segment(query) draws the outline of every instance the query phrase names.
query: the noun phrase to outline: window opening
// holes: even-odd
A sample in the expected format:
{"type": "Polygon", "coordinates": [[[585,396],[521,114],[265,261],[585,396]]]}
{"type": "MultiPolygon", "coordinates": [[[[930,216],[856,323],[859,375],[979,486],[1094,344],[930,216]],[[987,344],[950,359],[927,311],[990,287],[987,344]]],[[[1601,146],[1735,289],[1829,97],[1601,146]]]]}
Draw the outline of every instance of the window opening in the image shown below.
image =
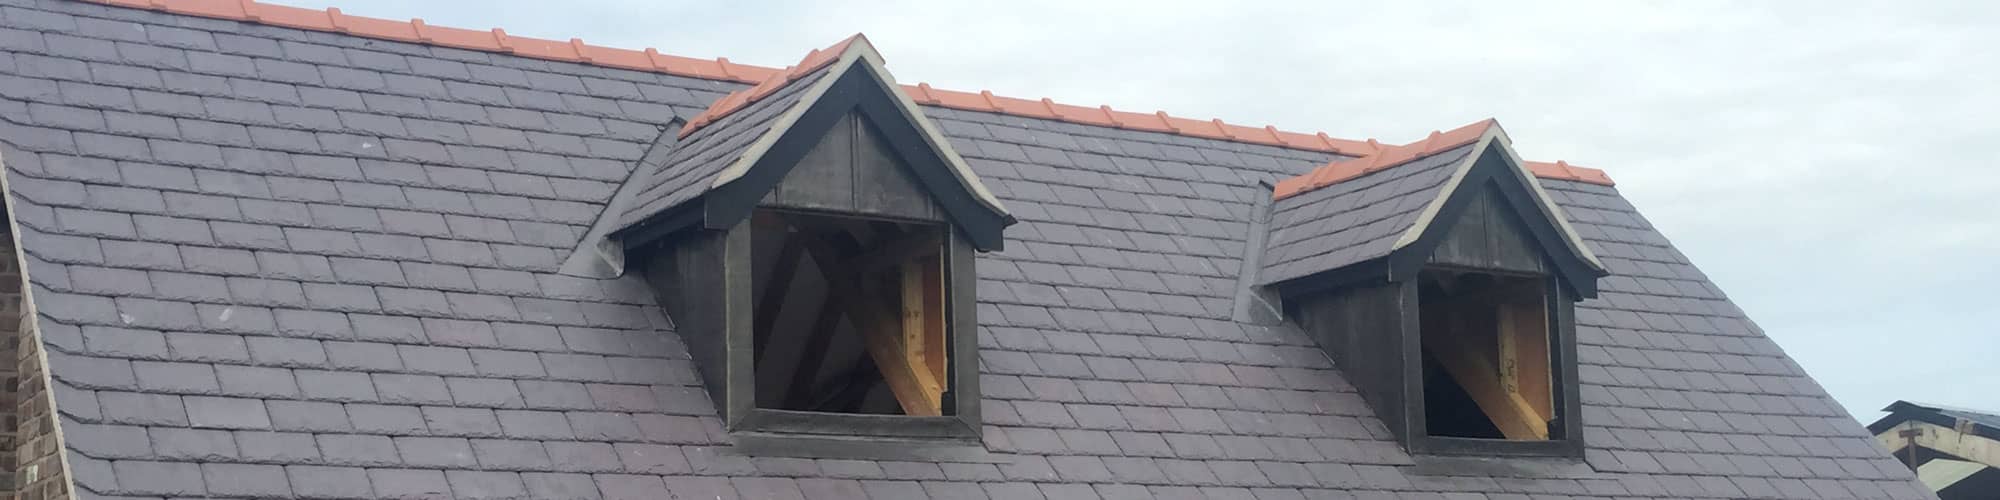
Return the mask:
{"type": "Polygon", "coordinates": [[[948,415],[952,409],[948,372],[950,361],[947,303],[946,225],[830,215],[760,208],[752,215],[753,336],[756,406],[760,408],[823,412],[927,416],[948,415]]]}
{"type": "Polygon", "coordinates": [[[1419,294],[1420,332],[1423,355],[1426,431],[1433,436],[1519,440],[1561,439],[1552,390],[1551,331],[1548,313],[1549,279],[1538,275],[1514,275],[1429,268],[1422,273],[1419,294]]]}

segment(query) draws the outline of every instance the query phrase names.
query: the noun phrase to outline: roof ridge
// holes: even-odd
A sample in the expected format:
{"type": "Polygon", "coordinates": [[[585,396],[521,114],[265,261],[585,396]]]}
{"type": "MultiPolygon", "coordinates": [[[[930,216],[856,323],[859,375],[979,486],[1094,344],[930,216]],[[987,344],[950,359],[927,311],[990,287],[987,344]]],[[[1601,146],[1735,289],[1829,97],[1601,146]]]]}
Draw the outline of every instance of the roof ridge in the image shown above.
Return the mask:
{"type": "Polygon", "coordinates": [[[813,49],[796,65],[788,66],[785,70],[773,73],[752,87],[732,92],[713,103],[701,113],[688,121],[679,132],[678,137],[685,138],[699,129],[736,111],[770,96],[782,87],[838,60],[857,39],[866,44],[865,35],[856,33],[824,49],[813,49]]]}
{"type": "MultiPolygon", "coordinates": [[[[1282,199],[1390,168],[1479,141],[1490,129],[1500,127],[1496,119],[1488,118],[1447,131],[1433,131],[1422,140],[1394,146],[1380,146],[1371,139],[1368,144],[1378,146],[1372,153],[1355,158],[1336,160],[1307,173],[1279,181],[1273,189],[1273,199],[1282,199]]],[[[1609,186],[1615,185],[1606,173],[1599,169],[1570,165],[1565,160],[1552,163],[1530,161],[1523,164],[1536,177],[1576,181],[1609,186]]]]}
{"type": "MultiPolygon", "coordinates": [[[[91,3],[358,36],[632,70],[755,84],[792,70],[737,63],[721,56],[712,60],[664,54],[653,48],[634,50],[591,45],[576,37],[563,41],[509,35],[502,29],[479,30],[429,25],[419,18],[404,21],[348,15],[337,8],[318,10],[265,3],[254,0],[80,0],[91,3]]],[[[902,87],[918,103],[965,110],[989,112],[1099,126],[1137,130],[1356,156],[1373,152],[1375,141],[1334,138],[1323,132],[1310,133],[1283,131],[1269,125],[1260,128],[1227,123],[1217,118],[1205,121],[1173,116],[1164,111],[1141,113],[1115,110],[1107,105],[1092,107],[1058,103],[1046,97],[1036,100],[997,96],[990,91],[968,92],[938,89],[924,83],[902,87]]]]}

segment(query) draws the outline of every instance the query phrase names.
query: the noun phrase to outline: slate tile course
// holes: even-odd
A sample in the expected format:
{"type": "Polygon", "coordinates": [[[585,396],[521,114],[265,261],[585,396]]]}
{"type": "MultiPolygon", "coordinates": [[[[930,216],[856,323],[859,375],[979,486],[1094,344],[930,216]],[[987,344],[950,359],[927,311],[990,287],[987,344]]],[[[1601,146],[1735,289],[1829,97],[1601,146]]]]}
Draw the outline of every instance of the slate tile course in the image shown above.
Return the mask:
{"type": "MultiPolygon", "coordinates": [[[[1326,153],[936,107],[923,109],[1022,223],[1009,229],[1007,250],[979,256],[980,337],[987,447],[1001,464],[734,457],[682,343],[640,279],[594,280],[553,274],[628,175],[652,166],[641,154],[715,99],[744,85],[55,0],[0,0],[0,144],[78,488],[103,496],[660,498],[672,495],[777,498],[1420,498],[1634,497],[1929,498],[1891,458],[1610,186],[1546,179],[1542,183],[1613,275],[1577,312],[1589,478],[1423,477],[1338,371],[1295,326],[1236,325],[1228,317],[1259,182],[1290,178],[1339,157],[1326,153]]],[[[1346,247],[1286,247],[1346,230],[1364,248],[1401,206],[1338,213],[1276,214],[1268,264],[1341,255],[1346,247]]],[[[1300,195],[1340,197],[1354,184],[1300,195]]],[[[674,185],[641,194],[671,201],[674,185]]]]}

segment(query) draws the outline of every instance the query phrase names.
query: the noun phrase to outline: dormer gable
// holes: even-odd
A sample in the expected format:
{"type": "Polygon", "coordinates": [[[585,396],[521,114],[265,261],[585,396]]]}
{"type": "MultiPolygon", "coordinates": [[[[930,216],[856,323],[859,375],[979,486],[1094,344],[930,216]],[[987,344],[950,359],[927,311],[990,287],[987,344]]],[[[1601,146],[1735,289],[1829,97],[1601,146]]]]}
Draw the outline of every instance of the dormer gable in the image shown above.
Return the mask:
{"type": "Polygon", "coordinates": [[[980,426],[974,252],[1002,248],[1001,230],[1014,221],[890,77],[866,39],[856,35],[750,88],[725,96],[674,134],[672,148],[629,179],[617,229],[610,234],[668,311],[732,437],[744,452],[894,458],[933,453],[976,453],[980,426]],[[885,440],[857,446],[855,439],[885,440]]]}
{"type": "Polygon", "coordinates": [[[952,148],[937,128],[900,89],[882,65],[882,58],[864,36],[856,35],[824,50],[815,50],[797,65],[779,72],[754,87],[729,94],[686,123],[675,135],[673,150],[657,166],[640,171],[629,181],[635,194],[618,216],[617,229],[609,235],[629,249],[688,228],[723,229],[742,223],[759,204],[905,218],[948,220],[980,250],[998,250],[1002,247],[1001,229],[1015,221],[952,148]]]}
{"type": "Polygon", "coordinates": [[[1601,261],[1589,250],[1511,146],[1511,141],[1495,120],[1490,119],[1449,131],[1432,133],[1426,140],[1402,146],[1390,146],[1372,155],[1331,163],[1310,173],[1282,181],[1275,188],[1268,248],[1260,278],[1263,284],[1295,292],[1338,285],[1349,280],[1402,280],[1436,257],[1440,263],[1473,266],[1524,265],[1517,261],[1549,259],[1548,265],[1584,298],[1595,297],[1595,278],[1607,275],[1601,261]],[[1520,231],[1489,232],[1483,228],[1504,220],[1520,231]],[[1540,256],[1495,254],[1502,251],[1538,252],[1540,256]]]}
{"type": "Polygon", "coordinates": [[[1285,313],[1318,341],[1407,448],[1417,454],[1577,455],[1582,450],[1572,310],[1576,301],[1594,296],[1605,270],[1512,149],[1510,140],[1495,122],[1488,120],[1356,159],[1339,161],[1276,185],[1265,260],[1258,278],[1282,297],[1285,313]]]}

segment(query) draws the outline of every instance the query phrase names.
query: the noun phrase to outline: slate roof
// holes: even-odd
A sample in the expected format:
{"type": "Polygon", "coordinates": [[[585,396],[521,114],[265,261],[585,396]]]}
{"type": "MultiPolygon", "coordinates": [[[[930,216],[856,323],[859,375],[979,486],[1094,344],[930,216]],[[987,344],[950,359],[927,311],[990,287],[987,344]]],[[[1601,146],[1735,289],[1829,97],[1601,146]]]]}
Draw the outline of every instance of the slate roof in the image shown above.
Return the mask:
{"type": "Polygon", "coordinates": [[[1228,321],[1252,204],[1272,192],[1255,184],[1293,177],[1335,159],[1332,153],[933,106],[925,110],[1018,219],[1005,252],[981,255],[979,291],[986,444],[1000,464],[746,458],[719,451],[726,440],[680,339],[637,276],[598,281],[552,273],[650,143],[741,84],[59,0],[0,0],[0,147],[73,477],[82,497],[847,498],[1506,498],[1647,497],[1932,498],[1611,186],[1546,178],[1541,181],[1610,271],[1599,297],[1576,308],[1589,474],[1576,477],[1424,476],[1322,352],[1292,325],[1265,327],[1228,321]]]}
{"type": "MultiPolygon", "coordinates": [[[[1261,283],[1269,285],[1345,268],[1351,265],[1389,256],[1427,229],[1428,219],[1462,183],[1461,176],[1470,169],[1474,154],[1507,156],[1506,165],[1518,160],[1497,120],[1487,119],[1444,132],[1433,132],[1425,140],[1403,145],[1380,147],[1365,157],[1336,159],[1310,172],[1280,181],[1273,187],[1274,202],[1268,222],[1267,253],[1258,272],[1261,283]]],[[[1602,265],[1564,220],[1555,220],[1564,251],[1574,251],[1593,274],[1602,274],[1602,265]]],[[[1596,182],[1597,178],[1586,178],[1563,163],[1539,166],[1529,163],[1522,178],[1596,182]]],[[[1552,203],[1532,187],[1528,190],[1539,204],[1552,203]]],[[[1560,207],[1547,206],[1551,219],[1562,219],[1560,207]]]]}
{"type": "Polygon", "coordinates": [[[1260,282],[1268,284],[1290,280],[1388,255],[1397,241],[1415,225],[1421,212],[1440,196],[1456,167],[1474,152],[1475,145],[1468,143],[1352,178],[1275,201],[1271,211],[1270,233],[1260,282]]]}
{"type": "Polygon", "coordinates": [[[635,200],[619,218],[617,227],[625,228],[680,205],[706,192],[719,173],[738,160],[751,145],[766,133],[780,116],[798,104],[812,86],[830,74],[830,67],[822,66],[779,86],[766,97],[747,104],[695,129],[684,137],[678,137],[679,131],[668,131],[675,134],[664,139],[675,141],[664,161],[648,170],[634,174],[635,200]]]}

